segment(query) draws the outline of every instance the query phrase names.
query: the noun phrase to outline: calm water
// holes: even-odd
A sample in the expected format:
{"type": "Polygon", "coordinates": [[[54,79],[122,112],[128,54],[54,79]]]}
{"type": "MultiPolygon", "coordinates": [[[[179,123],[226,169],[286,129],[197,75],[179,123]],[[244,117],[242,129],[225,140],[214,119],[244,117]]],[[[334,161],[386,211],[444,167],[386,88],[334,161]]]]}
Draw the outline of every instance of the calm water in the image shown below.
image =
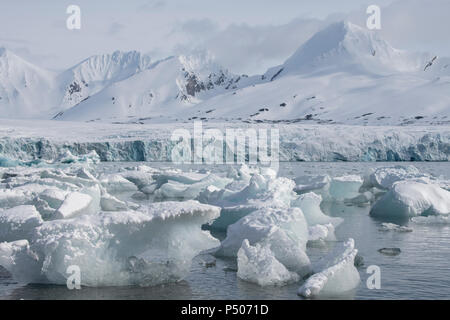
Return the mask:
{"type": "MultiPolygon", "coordinates": [[[[345,299],[450,299],[450,225],[424,225],[410,224],[415,231],[408,233],[379,231],[380,223],[368,216],[370,207],[347,206],[343,204],[323,205],[323,210],[329,215],[343,217],[345,221],[336,229],[336,235],[339,240],[345,240],[350,237],[354,238],[360,255],[364,258],[364,265],[358,268],[361,276],[361,285],[354,291],[338,298],[345,299]],[[378,265],[381,269],[381,290],[369,290],[366,286],[366,270],[369,265],[378,265]],[[393,257],[380,254],[377,250],[384,247],[395,247],[401,249],[401,254],[393,257]]],[[[84,287],[80,290],[69,291],[65,286],[39,285],[20,285],[14,282],[4,270],[0,270],[0,299],[302,299],[295,294],[301,283],[280,287],[262,287],[242,281],[236,277],[236,261],[217,259],[215,266],[206,268],[202,262],[212,260],[210,255],[200,255],[194,260],[190,275],[180,283],[149,288],[133,287],[89,288],[84,287]]],[[[388,163],[283,163],[280,167],[280,176],[293,177],[305,174],[326,174],[335,175],[364,173],[369,167],[393,165],[388,163]]],[[[420,170],[450,180],[450,163],[414,163],[420,170]]],[[[313,262],[330,248],[309,248],[307,252],[313,262]]],[[[129,166],[134,164],[116,164],[103,164],[99,170],[109,171],[121,166],[129,166]]],[[[214,234],[221,239],[225,234],[214,234]]]]}

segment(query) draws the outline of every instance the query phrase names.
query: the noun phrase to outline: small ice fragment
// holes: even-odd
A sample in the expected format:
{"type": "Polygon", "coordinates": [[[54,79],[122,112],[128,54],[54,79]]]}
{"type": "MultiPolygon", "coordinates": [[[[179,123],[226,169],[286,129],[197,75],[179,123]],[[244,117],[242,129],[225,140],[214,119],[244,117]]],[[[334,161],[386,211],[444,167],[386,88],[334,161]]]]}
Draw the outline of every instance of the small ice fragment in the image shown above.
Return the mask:
{"type": "Polygon", "coordinates": [[[399,248],[382,248],[378,250],[378,252],[384,255],[391,256],[396,256],[400,254],[401,253],[401,249],[399,248]]]}
{"type": "Polygon", "coordinates": [[[405,226],[401,226],[396,224],[390,223],[382,223],[380,229],[378,230],[383,231],[388,231],[407,232],[411,232],[414,230],[411,228],[409,228],[405,226]]]}

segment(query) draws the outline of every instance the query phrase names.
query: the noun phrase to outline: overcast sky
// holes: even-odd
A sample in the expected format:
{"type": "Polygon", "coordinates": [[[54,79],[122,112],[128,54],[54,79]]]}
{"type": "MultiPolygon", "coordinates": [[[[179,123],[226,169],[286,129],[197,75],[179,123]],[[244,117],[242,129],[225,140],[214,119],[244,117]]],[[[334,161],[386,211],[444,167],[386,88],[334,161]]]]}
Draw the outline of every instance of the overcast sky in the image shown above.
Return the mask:
{"type": "Polygon", "coordinates": [[[138,50],[149,54],[156,59],[192,51],[207,50],[222,64],[237,73],[253,73],[262,72],[269,67],[282,62],[313,34],[331,22],[346,19],[364,27],[367,18],[366,9],[369,4],[379,5],[382,9],[382,28],[379,32],[395,47],[450,56],[450,21],[448,17],[450,10],[450,0],[344,0],[154,0],[0,0],[0,44],[39,66],[59,70],[69,67],[91,55],[111,52],[115,50],[138,50]],[[66,25],[66,9],[71,3],[81,7],[81,30],[67,30],[66,25]]]}

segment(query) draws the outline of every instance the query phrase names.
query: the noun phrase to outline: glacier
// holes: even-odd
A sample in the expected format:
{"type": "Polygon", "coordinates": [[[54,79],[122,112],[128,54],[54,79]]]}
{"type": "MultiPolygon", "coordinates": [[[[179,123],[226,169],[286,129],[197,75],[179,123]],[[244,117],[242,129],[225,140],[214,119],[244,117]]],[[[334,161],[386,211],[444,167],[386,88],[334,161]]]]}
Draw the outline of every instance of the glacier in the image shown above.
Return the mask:
{"type": "MultiPolygon", "coordinates": [[[[171,152],[176,144],[170,139],[173,132],[180,127],[190,131],[194,130],[192,124],[146,124],[138,126],[131,124],[111,124],[16,120],[0,120],[0,164],[5,166],[26,165],[35,165],[41,162],[99,161],[172,161],[171,152]],[[67,160],[68,153],[81,159],[67,160]]],[[[209,123],[203,122],[204,129],[218,129],[224,132],[228,129],[278,129],[280,138],[279,145],[279,161],[346,161],[357,162],[380,161],[450,161],[450,130],[448,126],[423,127],[419,126],[392,127],[374,126],[318,125],[270,125],[264,124],[256,125],[220,122],[221,123],[209,123]]],[[[207,146],[209,141],[203,140],[203,147],[207,146]]]]}

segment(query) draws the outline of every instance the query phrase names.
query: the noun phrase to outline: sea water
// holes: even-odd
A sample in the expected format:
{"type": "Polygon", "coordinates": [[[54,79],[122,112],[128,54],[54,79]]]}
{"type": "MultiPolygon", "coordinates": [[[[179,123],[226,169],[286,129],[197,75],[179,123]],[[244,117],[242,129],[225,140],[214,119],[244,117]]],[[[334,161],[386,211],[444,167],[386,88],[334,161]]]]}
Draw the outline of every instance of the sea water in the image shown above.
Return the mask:
{"type": "MultiPolygon", "coordinates": [[[[380,231],[381,223],[369,216],[370,206],[347,205],[342,203],[322,203],[322,209],[327,215],[345,218],[343,223],[336,230],[336,238],[341,241],[351,238],[355,239],[356,246],[364,263],[357,267],[361,277],[361,283],[355,290],[334,298],[345,299],[450,299],[450,225],[424,225],[409,223],[414,232],[380,231]],[[365,281],[372,275],[367,272],[370,265],[380,267],[380,289],[369,289],[365,281]],[[400,248],[401,254],[394,256],[383,255],[379,252],[379,248],[400,248]]],[[[240,280],[236,274],[236,260],[215,258],[207,254],[201,254],[194,259],[189,277],[177,283],[152,287],[140,287],[136,286],[95,288],[84,287],[80,290],[69,290],[66,286],[32,284],[24,285],[16,283],[4,269],[0,268],[0,299],[303,299],[296,294],[301,282],[281,287],[263,287],[240,280]]],[[[280,164],[279,176],[291,178],[304,175],[319,175],[328,174],[332,176],[351,174],[363,174],[370,168],[396,165],[392,163],[317,163],[291,162],[280,164]]],[[[412,163],[422,172],[446,179],[450,179],[450,163],[412,163]]],[[[135,165],[138,163],[102,163],[96,168],[100,172],[115,172],[121,168],[135,165]]],[[[331,249],[331,245],[326,247],[308,247],[307,253],[313,263],[331,249]]],[[[203,166],[185,166],[181,169],[209,169],[214,172],[228,169],[224,166],[207,167],[203,166]]],[[[154,167],[171,167],[171,163],[145,163],[154,167]]],[[[212,233],[221,240],[225,237],[225,233],[212,233]]]]}

